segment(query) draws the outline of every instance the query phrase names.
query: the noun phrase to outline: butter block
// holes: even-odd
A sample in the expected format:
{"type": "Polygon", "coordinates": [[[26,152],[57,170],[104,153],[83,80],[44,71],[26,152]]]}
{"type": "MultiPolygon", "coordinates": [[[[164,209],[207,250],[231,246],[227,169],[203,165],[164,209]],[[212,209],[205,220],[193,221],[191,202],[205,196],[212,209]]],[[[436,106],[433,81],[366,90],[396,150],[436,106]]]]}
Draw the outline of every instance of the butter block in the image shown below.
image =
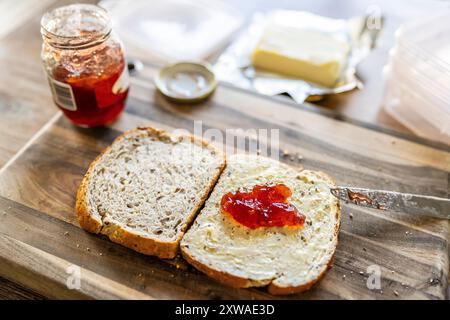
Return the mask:
{"type": "Polygon", "coordinates": [[[265,29],[261,39],[255,49],[252,55],[252,62],[255,67],[316,83],[328,87],[332,87],[336,84],[347,61],[350,48],[348,43],[336,39],[333,35],[311,29],[303,29],[274,22],[269,22],[265,29]]]}

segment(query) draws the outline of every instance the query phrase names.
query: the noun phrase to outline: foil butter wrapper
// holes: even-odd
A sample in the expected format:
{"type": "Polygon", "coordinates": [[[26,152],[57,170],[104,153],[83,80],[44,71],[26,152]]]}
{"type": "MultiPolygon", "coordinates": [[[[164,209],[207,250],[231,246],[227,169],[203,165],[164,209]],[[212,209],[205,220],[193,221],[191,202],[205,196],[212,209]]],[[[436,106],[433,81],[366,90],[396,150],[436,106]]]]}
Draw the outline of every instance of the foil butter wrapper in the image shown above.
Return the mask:
{"type": "Polygon", "coordinates": [[[225,82],[244,89],[253,90],[265,95],[287,94],[298,103],[306,101],[317,101],[326,95],[347,92],[357,88],[362,89],[364,84],[356,77],[356,67],[370,52],[374,48],[376,40],[382,28],[384,18],[369,16],[352,18],[347,20],[326,18],[302,11],[278,10],[267,13],[255,13],[251,23],[224,52],[218,59],[213,69],[219,81],[225,82]],[[337,39],[348,43],[350,51],[337,84],[332,88],[321,86],[312,82],[255,69],[251,62],[251,55],[260,40],[269,19],[279,19],[285,22],[289,21],[294,27],[329,34],[337,39]]]}

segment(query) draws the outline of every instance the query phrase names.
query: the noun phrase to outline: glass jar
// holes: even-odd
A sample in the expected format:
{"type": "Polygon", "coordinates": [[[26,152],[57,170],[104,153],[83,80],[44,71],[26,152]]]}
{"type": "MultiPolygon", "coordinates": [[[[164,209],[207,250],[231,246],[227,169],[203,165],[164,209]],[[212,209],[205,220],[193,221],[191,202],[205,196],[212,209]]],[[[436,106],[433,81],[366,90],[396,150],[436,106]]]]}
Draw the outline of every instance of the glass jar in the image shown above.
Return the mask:
{"type": "Polygon", "coordinates": [[[77,125],[90,127],[108,124],[114,121],[123,111],[129,88],[128,70],[125,60],[121,42],[112,31],[110,20],[106,11],[102,8],[94,5],[80,4],[75,4],[55,9],[45,14],[41,21],[41,32],[43,39],[43,46],[41,55],[55,103],[73,123],[77,125]]]}

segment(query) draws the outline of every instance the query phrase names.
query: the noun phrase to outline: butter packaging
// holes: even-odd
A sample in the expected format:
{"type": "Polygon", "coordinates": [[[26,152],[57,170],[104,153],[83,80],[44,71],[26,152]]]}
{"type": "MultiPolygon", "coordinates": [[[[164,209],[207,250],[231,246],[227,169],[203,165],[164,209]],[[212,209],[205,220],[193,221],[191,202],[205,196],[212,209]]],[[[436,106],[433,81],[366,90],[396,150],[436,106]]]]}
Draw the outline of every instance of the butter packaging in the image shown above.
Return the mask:
{"type": "Polygon", "coordinates": [[[363,87],[362,82],[356,77],[356,66],[372,49],[383,24],[383,18],[379,16],[356,17],[349,19],[333,19],[301,11],[277,10],[272,12],[255,14],[252,22],[226,50],[219,58],[214,68],[218,80],[229,83],[242,88],[268,95],[287,94],[297,102],[320,100],[324,96],[330,94],[336,94],[363,87]]]}

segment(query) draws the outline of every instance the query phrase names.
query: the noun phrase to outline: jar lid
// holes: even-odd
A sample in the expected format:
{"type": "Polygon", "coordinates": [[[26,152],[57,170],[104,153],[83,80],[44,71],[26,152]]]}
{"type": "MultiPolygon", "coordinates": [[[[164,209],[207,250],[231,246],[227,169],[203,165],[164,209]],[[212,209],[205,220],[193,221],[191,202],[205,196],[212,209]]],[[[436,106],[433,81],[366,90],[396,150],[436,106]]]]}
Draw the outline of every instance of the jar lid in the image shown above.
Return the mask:
{"type": "Polygon", "coordinates": [[[217,86],[217,82],[211,67],[208,63],[200,62],[180,62],[167,66],[161,69],[155,77],[155,83],[158,90],[167,98],[176,102],[185,103],[193,103],[203,101],[211,95],[217,86]]]}

